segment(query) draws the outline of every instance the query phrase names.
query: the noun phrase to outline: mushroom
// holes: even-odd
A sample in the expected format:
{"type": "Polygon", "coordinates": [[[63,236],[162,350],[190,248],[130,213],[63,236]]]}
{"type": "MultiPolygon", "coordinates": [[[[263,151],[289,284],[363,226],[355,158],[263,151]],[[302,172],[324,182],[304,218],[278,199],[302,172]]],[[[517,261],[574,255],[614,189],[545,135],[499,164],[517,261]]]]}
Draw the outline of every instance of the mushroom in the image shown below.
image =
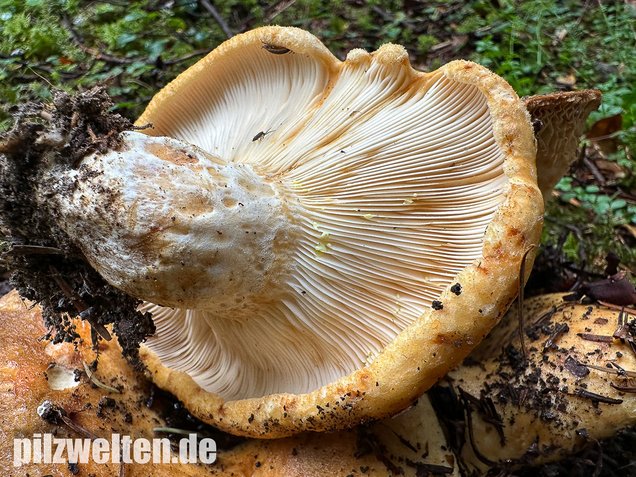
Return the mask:
{"type": "Polygon", "coordinates": [[[528,357],[526,364],[521,358],[515,313],[509,313],[502,322],[471,356],[472,360],[450,373],[445,385],[454,387],[464,397],[469,437],[461,453],[462,460],[470,467],[484,472],[487,468],[538,464],[559,459],[589,443],[612,436],[619,430],[636,424],[636,315],[631,311],[608,305],[563,301],[563,293],[535,297],[524,302],[524,313],[529,320],[526,328],[528,357]],[[484,401],[489,401],[495,411],[490,415],[484,401]]]}
{"type": "Polygon", "coordinates": [[[85,155],[69,167],[45,160],[36,202],[47,211],[95,270],[111,285],[148,303],[142,309],[152,314],[157,330],[140,352],[155,384],[175,394],[197,416],[237,435],[279,437],[306,430],[335,430],[402,411],[469,353],[498,321],[516,294],[522,264],[539,239],[543,208],[534,165],[535,143],[528,113],[510,86],[484,67],[458,60],[428,74],[412,70],[404,47],[386,44],[373,54],[354,49],[341,63],[311,34],[294,28],[265,27],[232,38],[176,79],[153,99],[137,125],[153,124],[153,129],[121,133],[118,145],[85,155]]]}
{"type": "MultiPolygon", "coordinates": [[[[148,397],[151,386],[125,359],[116,341],[102,342],[99,347],[99,367],[93,372],[84,369],[98,357],[91,345],[91,330],[89,324],[75,318],[74,323],[82,339],[81,343],[50,343],[40,338],[46,332],[41,307],[24,301],[15,290],[0,298],[0,340],[4,344],[0,357],[0,474],[8,476],[50,475],[63,476],[71,475],[65,451],[61,454],[62,462],[45,460],[38,462],[21,454],[28,461],[16,466],[15,439],[31,439],[35,449],[37,436],[42,444],[46,433],[51,434],[56,438],[100,438],[112,442],[114,433],[133,438],[164,438],[168,434],[154,432],[155,428],[166,427],[165,417],[156,402],[152,407],[148,397]],[[73,370],[76,378],[73,387],[61,387],[51,381],[50,370],[52,366],[73,370]]],[[[110,462],[99,463],[90,457],[88,462],[78,464],[79,475],[90,475],[96,477],[110,477],[114,475],[170,477],[174,475],[200,477],[215,475],[214,469],[191,463],[121,464],[110,462]]],[[[215,437],[220,449],[227,447],[229,437],[216,433],[215,437]]],[[[178,454],[170,452],[169,459],[176,458],[178,454]]],[[[56,452],[56,446],[51,446],[52,452],[56,452]]]]}
{"type": "Polygon", "coordinates": [[[420,398],[414,406],[397,416],[350,431],[327,434],[306,434],[276,441],[250,440],[224,455],[225,470],[249,469],[259,476],[282,475],[293,476],[344,475],[360,473],[364,475],[502,475],[522,466],[536,465],[561,459],[589,444],[614,435],[619,430],[636,424],[636,354],[632,348],[636,335],[636,317],[603,305],[564,302],[560,293],[529,298],[524,303],[528,334],[534,337],[527,342],[529,353],[527,367],[509,359],[520,346],[517,334],[516,310],[511,310],[503,319],[503,323],[470,355],[470,359],[449,374],[442,382],[420,398]],[[624,338],[612,337],[619,328],[624,338]]]}
{"type": "MultiPolygon", "coordinates": [[[[630,413],[630,394],[622,405],[612,405],[611,410],[620,413],[620,418],[607,421],[585,412],[590,406],[597,412],[594,402],[579,396],[570,397],[570,405],[563,413],[556,407],[560,431],[553,434],[550,423],[534,416],[532,408],[501,405],[492,395],[507,440],[501,448],[497,431],[474,411],[472,416],[472,439],[466,442],[466,411],[456,392],[444,401],[451,404],[460,420],[448,423],[451,414],[443,410],[436,414],[427,395],[421,396],[409,410],[377,424],[343,432],[322,434],[305,434],[292,438],[264,441],[249,441],[233,449],[220,448],[219,460],[213,469],[190,465],[126,466],[126,476],[152,471],[153,475],[171,475],[175,472],[195,476],[206,475],[215,470],[222,475],[234,473],[249,475],[345,475],[359,470],[367,475],[384,475],[388,472],[402,471],[404,475],[420,475],[423,471],[459,475],[460,469],[484,469],[492,465],[510,466],[509,461],[534,464],[560,458],[589,441],[608,436],[636,420],[630,413]],[[464,440],[447,439],[437,419],[440,415],[444,424],[463,429],[464,440]],[[571,432],[561,432],[562,427],[572,426],[580,415],[593,418],[578,425],[587,429],[587,434],[580,432],[573,440],[571,432]],[[486,464],[478,459],[472,449],[474,445],[491,463],[486,464]],[[545,450],[537,456],[525,456],[527,448],[545,450]],[[527,427],[519,429],[519,423],[529,423],[527,427]],[[542,437],[535,448],[535,436],[542,437]]],[[[78,321],[76,325],[85,341],[79,350],[68,344],[47,345],[37,338],[44,332],[40,307],[25,308],[15,292],[0,299],[0,339],[10,345],[0,362],[0,379],[3,394],[2,407],[19,411],[3,413],[2,429],[21,429],[26,435],[50,431],[49,424],[39,418],[33,410],[45,399],[72,413],[91,404],[97,409],[104,394],[116,397],[117,407],[107,421],[95,420],[90,412],[75,413],[72,422],[98,436],[106,423],[106,431],[151,436],[149,426],[164,422],[156,410],[137,406],[147,399],[147,385],[122,358],[120,348],[112,342],[100,344],[99,368],[91,377],[101,383],[99,387],[85,386],[86,380],[75,382],[73,388],[55,389],[57,384],[51,382],[51,369],[82,369],[81,361],[90,362],[96,357],[86,344],[89,340],[88,326],[78,321]],[[113,395],[108,387],[116,386],[122,393],[113,395]],[[133,409],[132,424],[128,423],[127,412],[133,409]],[[32,354],[31,350],[39,348],[46,352],[32,354]]],[[[490,370],[501,367],[495,358],[517,333],[516,313],[508,313],[501,323],[471,355],[471,362],[451,372],[468,390],[480,395],[479,389],[490,374],[474,365],[482,361],[490,370]]],[[[554,330],[564,316],[566,320],[595,325],[613,324],[618,318],[619,312],[596,306],[590,314],[588,305],[572,305],[563,303],[558,295],[526,300],[524,312],[530,328],[536,327],[535,322],[549,312],[554,323],[548,329],[554,330]]],[[[538,135],[538,164],[548,164],[542,156],[569,158],[573,141],[566,139],[573,129],[564,122],[546,121],[550,128],[560,128],[560,132],[538,135]],[[562,139],[545,143],[545,137],[562,139]]],[[[526,105],[534,119],[536,111],[530,105],[542,104],[541,114],[549,119],[550,109],[557,115],[574,102],[580,105],[579,114],[583,115],[587,109],[583,101],[573,101],[572,95],[597,103],[598,95],[586,91],[525,99],[526,105]]],[[[614,339],[610,346],[617,359],[631,359],[627,344],[614,339]]],[[[590,391],[601,395],[615,392],[599,379],[590,379],[595,388],[590,391]]],[[[431,392],[437,402],[449,397],[448,390],[451,380],[431,392]]],[[[109,466],[90,466],[82,469],[97,476],[113,474],[109,466]]],[[[53,464],[47,467],[37,464],[32,471],[56,473],[65,469],[53,464]]],[[[595,341],[583,340],[576,344],[595,347],[595,341]]],[[[612,378],[619,381],[632,378],[626,376],[612,378]]],[[[618,387],[629,390],[629,386],[619,382],[618,387]]],[[[569,330],[570,339],[576,341],[573,331],[569,330]]],[[[544,337],[538,336],[539,345],[544,344],[544,337]]],[[[581,122],[582,118],[572,118],[570,122],[581,122]]],[[[621,362],[623,368],[630,368],[629,363],[621,362]]],[[[603,377],[597,368],[590,371],[603,377]]],[[[11,443],[10,436],[1,442],[11,443]]],[[[536,359],[529,369],[537,366],[536,359]]]]}
{"type": "Polygon", "coordinates": [[[197,146],[244,171],[255,171],[270,188],[268,210],[280,207],[291,213],[273,237],[255,223],[227,226],[231,217],[246,217],[252,202],[232,189],[227,196],[228,208],[218,207],[215,229],[230,250],[243,249],[244,255],[231,258],[234,275],[214,274],[244,286],[241,290],[220,285],[218,294],[205,293],[214,305],[167,303],[164,296],[140,296],[151,302],[175,307],[170,309],[148,306],[158,330],[141,353],[157,384],[177,394],[193,409],[227,430],[253,435],[281,436],[295,430],[335,428],[390,414],[405,406],[480,340],[510,301],[521,256],[536,241],[541,212],[533,182],[533,146],[528,137],[527,118],[510,88],[484,69],[466,62],[454,62],[429,75],[411,70],[404,48],[388,44],[373,54],[354,49],[341,64],[313,36],[299,30],[273,27],[256,30],[228,41],[160,92],[137,123],[153,123],[152,135],[174,137],[197,146]],[[494,279],[504,299],[484,295],[479,281],[494,271],[488,261],[502,273],[494,279]],[[262,254],[270,246],[293,262],[286,264],[262,254]],[[230,234],[237,229],[250,240],[237,243],[230,234]],[[284,55],[271,54],[267,44],[288,50],[284,55]],[[508,259],[493,254],[512,245],[508,259]],[[259,99],[266,102],[253,112],[249,106],[259,99]],[[458,282],[461,296],[449,290],[458,282]],[[420,349],[430,349],[430,355],[421,357],[420,349]]]}
{"type": "Polygon", "coordinates": [[[371,469],[369,475],[452,475],[496,475],[508,473],[521,466],[536,465],[561,459],[584,446],[613,435],[619,430],[636,424],[636,355],[634,348],[636,337],[636,316],[603,305],[563,302],[563,293],[534,297],[523,302],[527,325],[529,356],[525,367],[511,359],[520,348],[517,332],[516,310],[512,309],[495,330],[466,361],[409,409],[400,415],[357,430],[332,434],[288,438],[275,443],[255,440],[246,442],[226,455],[226,463],[252,462],[252,456],[257,456],[262,468],[256,475],[322,475],[318,468],[335,469],[329,475],[344,475],[362,467],[371,469]],[[372,452],[371,460],[364,450],[372,452]]]}
{"type": "Polygon", "coordinates": [[[550,197],[551,191],[577,157],[576,153],[580,138],[583,133],[586,120],[590,113],[599,107],[601,99],[601,93],[597,90],[581,90],[583,91],[560,92],[543,95],[532,96],[525,99],[524,103],[532,117],[538,145],[537,157],[538,185],[546,202],[550,197]]]}
{"type": "MultiPolygon", "coordinates": [[[[110,439],[112,432],[137,438],[165,438],[172,426],[165,419],[172,409],[165,406],[166,396],[153,396],[151,384],[122,358],[121,349],[114,340],[100,343],[99,364],[94,372],[83,372],[83,363],[90,363],[97,357],[90,345],[90,325],[76,318],[74,322],[83,341],[77,346],[67,343],[51,344],[38,339],[44,332],[41,306],[26,306],[18,294],[14,291],[0,298],[0,339],[9,345],[0,358],[0,390],[3,398],[0,402],[0,455],[12,456],[13,452],[13,438],[55,432],[57,437],[86,437],[110,439]],[[47,377],[50,364],[77,370],[75,389],[53,389],[47,377]],[[43,418],[36,411],[45,401],[57,412],[64,412],[64,418],[57,422],[49,417],[43,418]]],[[[442,450],[446,440],[424,395],[416,406],[421,415],[428,405],[433,420],[423,426],[413,420],[411,412],[369,428],[345,432],[321,434],[308,433],[289,439],[247,441],[207,429],[193,419],[187,419],[182,429],[171,429],[175,432],[195,431],[201,436],[215,438],[218,450],[217,461],[211,466],[167,463],[129,463],[121,470],[117,463],[98,464],[93,461],[80,465],[80,472],[98,477],[124,474],[128,476],[161,476],[188,475],[199,477],[213,475],[257,475],[263,472],[271,472],[275,475],[347,475],[352,467],[367,469],[367,475],[386,475],[387,464],[373,454],[381,447],[392,456],[403,456],[416,462],[420,457],[420,452],[407,449],[400,440],[403,435],[420,447],[420,442],[430,441],[426,462],[430,465],[448,464],[447,458],[453,453],[442,450]],[[360,438],[368,449],[362,449],[360,438]]],[[[0,474],[5,475],[66,475],[67,463],[26,463],[18,468],[13,467],[11,458],[0,461],[0,474]]]]}

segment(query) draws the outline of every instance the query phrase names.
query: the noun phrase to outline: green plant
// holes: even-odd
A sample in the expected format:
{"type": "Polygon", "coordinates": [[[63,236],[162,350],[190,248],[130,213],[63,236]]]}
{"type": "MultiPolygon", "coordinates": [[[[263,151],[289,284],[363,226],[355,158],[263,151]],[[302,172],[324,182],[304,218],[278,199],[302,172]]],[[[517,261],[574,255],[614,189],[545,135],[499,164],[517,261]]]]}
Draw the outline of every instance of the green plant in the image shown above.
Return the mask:
{"type": "Polygon", "coordinates": [[[596,218],[609,221],[617,225],[629,223],[636,224],[636,205],[630,204],[625,200],[618,197],[618,192],[610,195],[602,192],[599,186],[595,184],[585,185],[575,185],[573,177],[563,177],[555,188],[562,192],[560,199],[565,202],[575,200],[579,202],[582,207],[594,212],[596,218]]]}

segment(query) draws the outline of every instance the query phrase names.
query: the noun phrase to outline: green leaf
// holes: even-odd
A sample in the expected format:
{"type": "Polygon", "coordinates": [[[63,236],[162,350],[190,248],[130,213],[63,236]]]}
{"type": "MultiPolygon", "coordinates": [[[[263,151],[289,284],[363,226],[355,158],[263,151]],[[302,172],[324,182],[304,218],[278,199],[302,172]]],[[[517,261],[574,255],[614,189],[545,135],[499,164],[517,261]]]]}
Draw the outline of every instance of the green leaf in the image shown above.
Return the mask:
{"type": "Polygon", "coordinates": [[[126,46],[128,44],[137,40],[137,35],[130,33],[123,33],[118,36],[116,40],[116,44],[118,48],[122,48],[126,46]]]}
{"type": "Polygon", "coordinates": [[[627,202],[625,200],[621,199],[615,199],[615,200],[611,202],[610,206],[612,210],[616,210],[624,208],[627,206],[627,202]]]}

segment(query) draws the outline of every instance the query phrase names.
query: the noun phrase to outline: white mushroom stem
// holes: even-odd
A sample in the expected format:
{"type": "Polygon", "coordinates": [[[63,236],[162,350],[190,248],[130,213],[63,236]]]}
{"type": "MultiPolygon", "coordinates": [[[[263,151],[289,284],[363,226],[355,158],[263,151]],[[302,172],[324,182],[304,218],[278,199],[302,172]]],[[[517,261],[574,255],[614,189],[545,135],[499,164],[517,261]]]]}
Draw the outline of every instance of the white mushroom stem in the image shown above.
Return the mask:
{"type": "Polygon", "coordinates": [[[218,313],[240,320],[254,312],[255,303],[279,299],[275,293],[287,273],[290,257],[277,251],[289,247],[296,229],[282,203],[269,182],[255,173],[250,165],[224,162],[191,145],[169,138],[155,138],[136,132],[126,132],[122,134],[123,146],[118,150],[86,157],[79,168],[60,173],[54,169],[49,180],[57,183],[55,200],[65,231],[76,240],[92,266],[111,284],[132,295],[169,307],[192,308],[218,313]]]}

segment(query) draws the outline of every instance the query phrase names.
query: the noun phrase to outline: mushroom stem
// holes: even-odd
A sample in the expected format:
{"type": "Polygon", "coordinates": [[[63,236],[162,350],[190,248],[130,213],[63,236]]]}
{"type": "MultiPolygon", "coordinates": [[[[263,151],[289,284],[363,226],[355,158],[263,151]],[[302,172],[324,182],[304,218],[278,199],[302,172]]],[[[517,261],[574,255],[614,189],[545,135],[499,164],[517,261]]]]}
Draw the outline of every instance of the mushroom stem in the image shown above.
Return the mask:
{"type": "Polygon", "coordinates": [[[91,155],[83,159],[79,168],[61,172],[53,168],[46,178],[40,197],[48,197],[54,191],[53,206],[59,213],[61,226],[70,237],[74,237],[87,260],[112,285],[138,298],[165,306],[213,311],[239,319],[253,311],[256,302],[271,292],[273,277],[280,278],[286,265],[284,258],[277,256],[276,250],[292,239],[293,227],[286,208],[274,188],[247,164],[221,163],[216,157],[181,141],[128,131],[121,134],[122,145],[119,149],[91,155]]]}
{"type": "Polygon", "coordinates": [[[56,91],[53,104],[46,105],[31,103],[22,105],[15,115],[16,122],[12,130],[0,136],[0,226],[5,239],[9,244],[9,250],[2,258],[7,268],[12,271],[11,281],[24,298],[43,304],[45,322],[52,342],[73,341],[79,338],[67,316],[79,315],[91,323],[93,341],[111,336],[105,326],[111,323],[126,356],[136,359],[140,342],[155,331],[150,315],[137,312],[139,300],[111,286],[90,266],[78,247],[78,237],[83,238],[93,225],[84,223],[77,237],[70,237],[61,226],[64,218],[57,197],[71,194],[77,184],[63,183],[58,179],[75,171],[79,183],[89,171],[80,164],[87,155],[120,150],[123,146],[120,132],[134,127],[129,121],[109,111],[114,105],[103,89],[97,88],[73,96],[56,91]]]}

